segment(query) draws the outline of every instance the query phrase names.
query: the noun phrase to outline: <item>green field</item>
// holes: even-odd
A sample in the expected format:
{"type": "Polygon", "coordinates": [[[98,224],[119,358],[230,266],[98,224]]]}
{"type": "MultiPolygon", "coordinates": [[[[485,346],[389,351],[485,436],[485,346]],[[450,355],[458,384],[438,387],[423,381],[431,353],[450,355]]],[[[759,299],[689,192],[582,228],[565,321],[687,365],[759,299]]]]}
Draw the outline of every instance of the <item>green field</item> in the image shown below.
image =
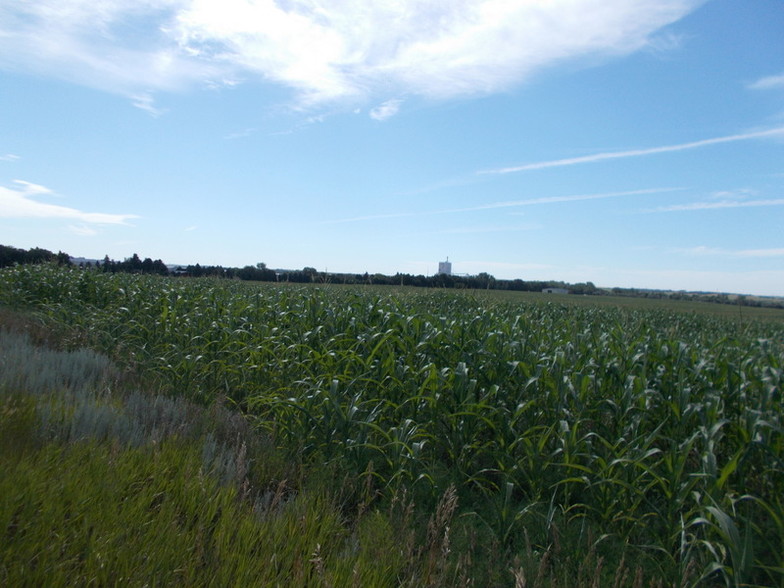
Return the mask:
{"type": "MultiPolygon", "coordinates": [[[[231,504],[250,513],[243,541],[230,533],[215,546],[204,538],[227,533],[215,511],[203,513],[185,481],[152,493],[181,499],[194,526],[180,525],[184,540],[199,543],[210,557],[135,563],[110,540],[105,549],[135,582],[154,569],[209,570],[229,558],[234,566],[220,572],[225,583],[239,583],[262,562],[285,561],[284,571],[263,581],[273,585],[284,577],[299,585],[472,585],[597,586],[781,585],[784,579],[784,444],[781,395],[784,378],[784,311],[673,300],[331,286],[299,286],[109,274],[65,268],[27,266],[0,270],[0,297],[8,332],[28,331],[26,342],[12,341],[4,352],[6,373],[37,353],[30,341],[45,340],[57,347],[59,374],[89,348],[105,357],[120,376],[91,384],[90,406],[112,406],[124,416],[133,402],[179,403],[184,425],[151,450],[154,428],[102,424],[56,385],[38,391],[33,374],[2,381],[5,484],[39,484],[16,501],[4,499],[1,524],[15,530],[27,518],[50,530],[65,516],[40,505],[58,499],[57,492],[35,502],[56,464],[84,463],[82,443],[94,443],[94,480],[105,479],[112,449],[123,448],[115,466],[124,472],[138,468],[145,451],[177,480],[207,471],[215,502],[231,489],[231,504]],[[230,423],[242,413],[242,433],[218,443],[203,415],[218,406],[230,423]],[[285,478],[289,500],[253,523],[254,501],[271,501],[285,478]],[[209,441],[228,449],[230,467],[204,466],[209,441]],[[289,528],[289,542],[257,539],[276,524],[289,528]],[[253,448],[244,471],[237,463],[242,444],[253,448]],[[286,516],[301,521],[310,532],[293,531],[286,516]],[[244,540],[266,545],[244,551],[244,540]],[[115,399],[104,391],[114,386],[121,391],[115,399]],[[15,348],[22,359],[8,360],[15,348]]],[[[0,578],[19,579],[47,535],[30,522],[29,533],[6,534],[0,578]]],[[[95,543],[69,528],[74,535],[60,564],[50,548],[50,569],[85,570],[94,563],[95,543]]],[[[129,525],[97,510],[93,527],[129,525]]],[[[200,582],[198,574],[171,580],[200,582]]],[[[122,500],[122,491],[100,500],[122,500]]]]}
{"type": "MultiPolygon", "coordinates": [[[[627,296],[606,294],[600,295],[568,295],[506,290],[464,290],[463,294],[489,302],[503,302],[524,304],[529,303],[548,303],[560,305],[618,308],[632,310],[644,310],[683,313],[692,313],[722,317],[738,322],[741,326],[745,320],[758,320],[784,322],[784,309],[767,306],[753,306],[702,301],[698,297],[682,298],[627,296]]],[[[422,290],[412,287],[392,289],[400,293],[414,293],[422,290]]],[[[378,293],[389,292],[390,288],[379,286],[378,293]]]]}

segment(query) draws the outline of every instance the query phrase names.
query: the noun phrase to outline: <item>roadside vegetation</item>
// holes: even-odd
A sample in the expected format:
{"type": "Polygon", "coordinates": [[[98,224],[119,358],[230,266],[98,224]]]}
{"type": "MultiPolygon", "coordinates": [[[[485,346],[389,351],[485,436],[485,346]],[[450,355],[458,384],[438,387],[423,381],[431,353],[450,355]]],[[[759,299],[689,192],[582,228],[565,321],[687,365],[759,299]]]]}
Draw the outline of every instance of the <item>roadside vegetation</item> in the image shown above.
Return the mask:
{"type": "Polygon", "coordinates": [[[771,309],[723,316],[666,306],[572,304],[553,297],[526,299],[455,292],[239,282],[106,273],[42,264],[1,269],[0,410],[1,582],[9,585],[144,582],[279,585],[725,586],[770,586],[784,583],[784,443],[781,394],[784,377],[784,321],[771,309]]]}

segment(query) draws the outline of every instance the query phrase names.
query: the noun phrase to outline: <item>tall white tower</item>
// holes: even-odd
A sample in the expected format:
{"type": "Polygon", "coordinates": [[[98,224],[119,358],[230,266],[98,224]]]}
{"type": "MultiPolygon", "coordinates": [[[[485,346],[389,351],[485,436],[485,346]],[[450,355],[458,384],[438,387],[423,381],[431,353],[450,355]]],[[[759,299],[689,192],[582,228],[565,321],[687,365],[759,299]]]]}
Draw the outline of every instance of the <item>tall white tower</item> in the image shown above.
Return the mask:
{"type": "Polygon", "coordinates": [[[438,267],[438,274],[451,275],[452,271],[452,265],[449,261],[447,256],[447,261],[439,262],[438,267]]]}

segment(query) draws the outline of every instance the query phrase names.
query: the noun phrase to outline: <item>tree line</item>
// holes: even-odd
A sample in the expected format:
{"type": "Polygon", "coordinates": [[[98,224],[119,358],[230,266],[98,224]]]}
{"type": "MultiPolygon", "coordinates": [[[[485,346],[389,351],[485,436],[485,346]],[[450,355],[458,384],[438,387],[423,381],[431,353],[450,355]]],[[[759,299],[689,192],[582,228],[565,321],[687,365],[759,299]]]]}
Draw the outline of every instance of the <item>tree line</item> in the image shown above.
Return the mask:
{"type": "Polygon", "coordinates": [[[113,260],[107,254],[102,260],[73,264],[71,256],[63,252],[54,253],[40,248],[26,250],[0,245],[0,267],[18,264],[53,262],[63,265],[75,265],[100,271],[115,273],[119,272],[181,276],[186,277],[215,277],[250,281],[308,283],[366,284],[436,288],[488,289],[541,292],[544,288],[563,288],[574,294],[596,294],[602,292],[590,282],[582,284],[569,284],[559,281],[527,281],[519,279],[511,280],[498,279],[487,273],[465,276],[438,274],[429,276],[397,273],[392,276],[379,273],[336,273],[320,272],[311,266],[298,270],[272,270],[263,262],[242,267],[225,267],[218,265],[207,265],[167,266],[161,259],[141,258],[136,253],[122,261],[113,260]]]}
{"type": "Polygon", "coordinates": [[[40,248],[32,248],[27,250],[10,246],[0,245],[0,267],[6,267],[15,265],[34,264],[53,262],[62,265],[69,265],[71,262],[68,254],[61,251],[56,254],[46,249],[40,248]]]}
{"type": "MultiPolygon", "coordinates": [[[[485,289],[532,292],[540,292],[548,288],[560,288],[576,295],[604,295],[608,294],[637,297],[681,299],[694,297],[694,293],[641,290],[630,288],[615,288],[609,290],[598,288],[591,282],[570,284],[562,281],[548,281],[515,279],[511,280],[499,279],[485,272],[466,276],[442,274],[429,275],[400,273],[389,275],[378,273],[340,273],[320,272],[311,266],[298,270],[277,270],[269,268],[263,262],[242,267],[225,267],[218,265],[207,265],[167,266],[161,259],[141,258],[136,253],[122,261],[113,260],[107,254],[102,260],[74,264],[70,255],[61,251],[57,253],[37,247],[26,250],[0,244],[0,268],[19,264],[56,263],[60,265],[74,265],[99,271],[115,273],[119,272],[194,277],[211,277],[263,282],[328,283],[355,285],[369,284],[392,286],[406,286],[428,288],[485,289]]],[[[742,297],[740,301],[725,294],[704,293],[699,296],[701,301],[779,308],[784,308],[784,303],[777,299],[763,300],[742,297]]]]}

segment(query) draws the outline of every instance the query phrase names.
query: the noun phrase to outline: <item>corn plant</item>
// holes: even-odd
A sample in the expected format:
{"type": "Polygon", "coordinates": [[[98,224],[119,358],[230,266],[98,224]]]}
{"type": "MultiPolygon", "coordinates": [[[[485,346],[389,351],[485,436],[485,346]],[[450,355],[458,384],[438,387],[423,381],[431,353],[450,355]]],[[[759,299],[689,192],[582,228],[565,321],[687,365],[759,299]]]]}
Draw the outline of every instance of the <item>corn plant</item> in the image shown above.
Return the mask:
{"type": "Polygon", "coordinates": [[[728,585],[782,582],[784,451],[781,393],[784,376],[784,321],[744,319],[742,325],[726,316],[679,311],[677,307],[652,309],[544,302],[441,292],[432,293],[325,286],[256,285],[227,281],[109,275],[45,267],[4,269],[0,274],[0,302],[33,308],[74,333],[74,341],[88,343],[173,396],[204,405],[223,399],[252,417],[258,428],[304,462],[336,464],[359,479],[371,479],[387,500],[408,489],[422,508],[436,508],[448,488],[454,488],[461,509],[493,536],[511,560],[522,551],[528,528],[545,520],[547,532],[530,534],[531,548],[554,559],[553,537],[568,538],[588,557],[593,544],[586,536],[605,537],[596,550],[610,544],[650,554],[649,573],[667,583],[722,582],[728,585]]]}

